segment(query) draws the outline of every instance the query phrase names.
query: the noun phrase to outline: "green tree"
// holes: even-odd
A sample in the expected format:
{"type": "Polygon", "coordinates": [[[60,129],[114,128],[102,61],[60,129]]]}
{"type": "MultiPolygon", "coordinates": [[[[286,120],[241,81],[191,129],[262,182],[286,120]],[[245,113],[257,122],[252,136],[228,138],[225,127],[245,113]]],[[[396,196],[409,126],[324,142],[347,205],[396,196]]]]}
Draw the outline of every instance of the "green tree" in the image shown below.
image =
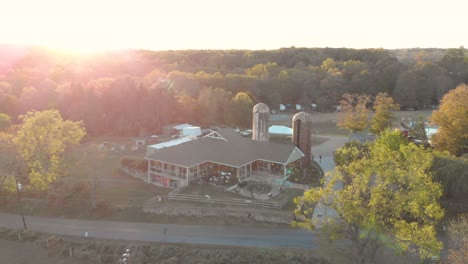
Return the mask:
{"type": "Polygon", "coordinates": [[[24,160],[28,168],[28,176],[31,183],[35,188],[42,190],[46,190],[50,184],[58,178],[66,173],[66,165],[63,161],[63,156],[68,145],[78,143],[85,135],[85,130],[82,122],[64,121],[57,110],[48,110],[41,112],[29,112],[25,115],[19,117],[22,122],[16,135],[13,140],[18,149],[20,155],[24,160]]]}
{"type": "Polygon", "coordinates": [[[275,75],[276,75],[279,70],[277,63],[269,63],[265,64],[257,64],[250,68],[246,70],[246,74],[251,76],[255,76],[259,78],[260,79],[268,79],[275,75]]]}
{"type": "Polygon", "coordinates": [[[252,109],[254,105],[252,100],[247,93],[242,92],[236,94],[231,100],[230,105],[230,109],[227,109],[226,116],[227,114],[227,123],[232,124],[230,125],[238,126],[242,128],[250,128],[252,124],[252,109]]]}
{"type": "Polygon", "coordinates": [[[319,110],[323,111],[324,110],[330,110],[338,101],[340,97],[343,93],[343,89],[345,82],[341,73],[337,69],[333,69],[324,73],[325,77],[320,82],[318,89],[317,88],[316,100],[319,110]]]}
{"type": "Polygon", "coordinates": [[[4,131],[10,127],[11,123],[11,119],[9,115],[2,113],[0,113],[0,131],[4,131]]]}
{"type": "Polygon", "coordinates": [[[184,93],[182,93],[178,95],[177,100],[178,104],[182,107],[181,108],[187,110],[180,114],[182,114],[182,119],[186,121],[187,122],[193,122],[199,119],[199,117],[197,114],[196,104],[196,100],[192,97],[191,96],[184,93]]]}
{"type": "Polygon", "coordinates": [[[4,190],[10,193],[16,191],[16,184],[13,176],[19,176],[19,172],[21,171],[22,160],[16,155],[17,153],[16,147],[12,139],[12,134],[6,133],[0,131],[0,193],[4,190]]]}
{"type": "Polygon", "coordinates": [[[415,122],[414,120],[414,124],[409,131],[411,136],[412,136],[416,139],[421,140],[424,142],[427,142],[427,136],[425,128],[425,119],[423,116],[419,116],[415,122]]]}
{"type": "Polygon", "coordinates": [[[432,180],[432,175],[428,173],[434,155],[429,151],[407,142],[399,132],[384,132],[370,147],[370,157],[359,159],[346,166],[338,166],[334,173],[329,176],[329,181],[322,187],[313,188],[305,192],[303,196],[294,200],[298,206],[295,212],[297,217],[306,221],[294,223],[304,228],[313,228],[318,223],[307,214],[313,209],[306,205],[321,202],[337,211],[340,219],[327,219],[321,223],[329,233],[329,240],[336,242],[342,240],[352,242],[349,248],[352,261],[356,263],[372,263],[377,249],[386,245],[400,252],[410,252],[424,259],[438,254],[442,247],[436,236],[436,223],[443,217],[444,213],[439,203],[439,199],[442,194],[442,189],[440,185],[432,180]],[[334,190],[334,186],[339,182],[343,182],[343,174],[352,175],[351,181],[345,184],[341,190],[334,190]]]}
{"type": "Polygon", "coordinates": [[[371,132],[376,134],[380,134],[391,126],[392,122],[395,118],[395,114],[392,112],[399,110],[399,105],[394,102],[393,98],[386,93],[379,93],[376,97],[373,106],[375,112],[373,117],[371,121],[371,132]]]}
{"type": "Polygon", "coordinates": [[[349,166],[351,163],[364,158],[368,158],[369,156],[369,143],[363,143],[356,141],[351,141],[353,142],[346,143],[344,147],[337,149],[334,154],[334,160],[338,167],[339,166],[349,166]]]}
{"type": "Polygon", "coordinates": [[[468,85],[462,84],[455,89],[451,91],[443,97],[439,109],[432,113],[431,120],[439,126],[437,133],[433,136],[433,143],[436,149],[445,151],[449,151],[453,155],[460,156],[468,152],[468,106],[466,102],[468,102],[468,85]]]}
{"type": "Polygon", "coordinates": [[[367,107],[368,102],[370,101],[370,96],[362,94],[361,95],[355,94],[347,94],[349,93],[343,95],[342,99],[340,102],[341,112],[339,112],[337,126],[344,129],[348,130],[351,132],[359,132],[365,130],[369,125],[369,115],[370,111],[367,107]]]}
{"type": "Polygon", "coordinates": [[[397,103],[399,103],[401,107],[415,108],[419,107],[417,97],[418,99],[418,88],[420,85],[418,81],[418,76],[416,72],[412,71],[406,71],[399,76],[396,83],[395,88],[392,95],[397,103]]]}
{"type": "Polygon", "coordinates": [[[226,106],[229,105],[232,94],[228,92],[221,88],[206,88],[201,91],[197,101],[197,106],[201,113],[201,122],[206,125],[217,125],[225,123],[225,116],[226,106]]]}
{"type": "Polygon", "coordinates": [[[453,201],[463,203],[468,200],[468,159],[463,157],[455,157],[451,155],[446,152],[434,152],[436,153],[431,169],[432,172],[434,172],[436,180],[440,182],[444,189],[444,197],[453,201]]]}

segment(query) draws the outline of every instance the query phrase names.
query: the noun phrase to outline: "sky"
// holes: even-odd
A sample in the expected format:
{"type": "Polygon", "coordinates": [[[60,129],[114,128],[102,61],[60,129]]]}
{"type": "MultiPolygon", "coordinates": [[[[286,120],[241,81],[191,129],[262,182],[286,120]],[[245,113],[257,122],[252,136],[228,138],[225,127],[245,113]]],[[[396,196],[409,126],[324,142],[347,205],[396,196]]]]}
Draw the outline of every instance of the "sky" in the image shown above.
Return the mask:
{"type": "Polygon", "coordinates": [[[468,47],[468,21],[466,17],[468,10],[468,1],[464,0],[384,0],[290,0],[286,1],[264,0],[110,0],[0,0],[0,44],[13,44],[42,45],[56,48],[80,51],[90,51],[116,49],[140,49],[163,50],[194,49],[276,49],[284,47],[314,47],[377,48],[393,49],[400,48],[457,48],[461,46],[468,47]]]}

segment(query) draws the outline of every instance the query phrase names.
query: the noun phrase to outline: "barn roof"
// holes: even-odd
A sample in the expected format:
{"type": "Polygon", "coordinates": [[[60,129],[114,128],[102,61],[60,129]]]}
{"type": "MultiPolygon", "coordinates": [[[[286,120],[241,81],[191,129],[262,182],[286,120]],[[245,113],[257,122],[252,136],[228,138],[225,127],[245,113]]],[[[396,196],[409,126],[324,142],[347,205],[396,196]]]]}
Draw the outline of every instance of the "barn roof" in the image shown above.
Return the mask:
{"type": "Polygon", "coordinates": [[[234,167],[240,167],[257,160],[262,160],[282,164],[288,164],[305,156],[298,148],[293,145],[268,142],[254,141],[249,137],[243,137],[229,127],[213,132],[201,138],[155,151],[145,157],[146,159],[159,161],[185,167],[191,167],[201,163],[209,161],[234,167]]]}

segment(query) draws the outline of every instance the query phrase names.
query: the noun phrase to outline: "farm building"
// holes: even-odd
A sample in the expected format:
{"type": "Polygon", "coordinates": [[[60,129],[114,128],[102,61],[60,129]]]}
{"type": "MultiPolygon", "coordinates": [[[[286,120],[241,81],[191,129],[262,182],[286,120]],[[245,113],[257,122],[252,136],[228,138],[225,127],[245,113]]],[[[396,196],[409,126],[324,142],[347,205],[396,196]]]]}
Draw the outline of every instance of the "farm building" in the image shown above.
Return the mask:
{"type": "Polygon", "coordinates": [[[257,141],[244,137],[230,127],[213,132],[201,138],[191,140],[187,139],[182,142],[175,142],[169,146],[157,149],[158,145],[149,146],[146,158],[149,162],[148,175],[148,182],[167,187],[179,187],[199,178],[216,174],[231,176],[232,182],[241,182],[254,175],[265,176],[269,175],[279,177],[285,177],[289,168],[301,162],[304,154],[294,145],[257,141]]]}
{"type": "Polygon", "coordinates": [[[231,128],[216,129],[201,137],[193,136],[184,137],[179,139],[154,145],[148,146],[146,158],[148,162],[148,183],[174,188],[187,185],[194,180],[207,177],[218,177],[232,185],[244,181],[253,176],[277,178],[283,179],[287,177],[292,167],[310,163],[311,153],[310,144],[311,130],[310,115],[303,112],[296,114],[293,120],[298,120],[294,123],[296,131],[292,144],[285,144],[269,142],[269,107],[262,102],[253,107],[253,119],[252,130],[243,131],[231,128]]]}

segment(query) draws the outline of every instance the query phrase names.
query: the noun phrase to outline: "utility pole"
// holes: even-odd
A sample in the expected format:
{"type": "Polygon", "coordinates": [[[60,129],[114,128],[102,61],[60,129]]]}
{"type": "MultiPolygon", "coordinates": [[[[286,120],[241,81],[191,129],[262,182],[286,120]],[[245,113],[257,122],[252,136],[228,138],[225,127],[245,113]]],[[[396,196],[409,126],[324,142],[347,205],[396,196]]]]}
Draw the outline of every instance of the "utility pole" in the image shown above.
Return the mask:
{"type": "Polygon", "coordinates": [[[25,230],[27,230],[27,227],[21,203],[21,198],[20,191],[22,188],[22,187],[21,183],[18,183],[18,180],[16,176],[14,176],[16,185],[17,194],[19,206],[22,218],[24,229],[25,230]]]}

